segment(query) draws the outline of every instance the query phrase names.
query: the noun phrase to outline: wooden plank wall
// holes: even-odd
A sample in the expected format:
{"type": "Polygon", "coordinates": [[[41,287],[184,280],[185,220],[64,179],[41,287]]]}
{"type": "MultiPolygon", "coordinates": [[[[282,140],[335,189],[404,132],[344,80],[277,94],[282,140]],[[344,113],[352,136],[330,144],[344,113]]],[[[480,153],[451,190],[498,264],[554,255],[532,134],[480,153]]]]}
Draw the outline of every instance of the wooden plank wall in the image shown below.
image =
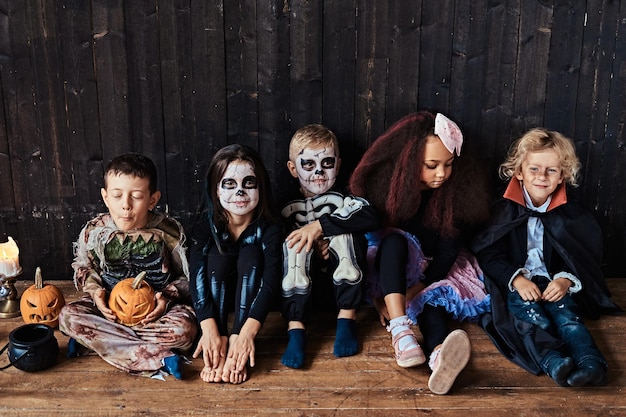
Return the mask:
{"type": "Polygon", "coordinates": [[[115,155],[129,151],[144,152],[158,163],[162,194],[161,207],[190,227],[200,199],[203,176],[212,155],[222,145],[239,142],[260,150],[278,192],[291,185],[285,166],[289,138],[296,129],[307,123],[324,123],[337,133],[342,144],[344,182],[368,145],[395,120],[421,107],[443,111],[459,122],[466,135],[466,148],[480,153],[493,173],[511,141],[530,127],[541,125],[561,131],[575,140],[584,168],[580,194],[605,231],[605,271],[610,276],[625,276],[626,160],[624,148],[626,109],[626,2],[606,0],[501,1],[485,0],[176,0],[125,1],[121,0],[0,0],[0,242],[10,235],[20,243],[25,279],[31,279],[35,266],[42,266],[47,279],[71,278],[72,244],[85,221],[104,209],[100,199],[103,166],[115,155]]]}

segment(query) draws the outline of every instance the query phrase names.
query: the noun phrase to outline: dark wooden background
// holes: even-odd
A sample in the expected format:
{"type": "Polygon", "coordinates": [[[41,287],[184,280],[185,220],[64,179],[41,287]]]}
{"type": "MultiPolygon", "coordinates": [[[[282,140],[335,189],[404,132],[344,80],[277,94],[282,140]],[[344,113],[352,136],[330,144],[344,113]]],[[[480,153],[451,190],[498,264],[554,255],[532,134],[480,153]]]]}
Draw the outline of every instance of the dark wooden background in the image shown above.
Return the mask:
{"type": "Polygon", "coordinates": [[[541,126],[559,130],[574,139],[584,167],[580,195],[601,224],[605,235],[605,273],[626,278],[626,196],[624,134],[626,114],[626,2],[604,0],[507,1],[487,0],[178,0],[174,1],[72,0],[0,0],[0,242],[13,235],[21,247],[22,279],[32,279],[35,266],[41,266],[47,279],[71,279],[72,244],[85,221],[104,209],[99,193],[104,165],[113,157],[127,151],[144,152],[158,163],[162,196],[160,207],[190,227],[195,214],[208,161],[220,146],[238,141],[260,150],[278,192],[291,184],[285,166],[289,138],[296,129],[307,123],[322,122],[334,130],[342,142],[344,180],[369,144],[395,120],[420,108],[438,109],[457,121],[466,134],[466,148],[482,154],[485,165],[494,173],[510,142],[530,127],[541,126]]]}

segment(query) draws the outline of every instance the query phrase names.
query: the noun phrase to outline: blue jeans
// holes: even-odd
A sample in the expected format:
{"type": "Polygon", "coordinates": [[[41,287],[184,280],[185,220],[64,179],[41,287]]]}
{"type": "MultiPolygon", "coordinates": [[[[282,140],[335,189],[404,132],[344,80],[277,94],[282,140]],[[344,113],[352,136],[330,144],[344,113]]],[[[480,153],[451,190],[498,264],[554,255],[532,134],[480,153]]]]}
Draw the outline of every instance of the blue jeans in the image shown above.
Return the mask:
{"type": "MultiPolygon", "coordinates": [[[[557,302],[541,302],[524,301],[516,291],[508,293],[507,300],[509,311],[520,320],[536,325],[560,339],[565,343],[577,367],[584,361],[589,360],[600,362],[606,366],[607,362],[597,347],[591,335],[578,314],[578,306],[571,296],[567,295],[557,302]]],[[[544,277],[534,277],[533,280],[543,293],[550,281],[544,277]]],[[[555,351],[542,358],[541,365],[545,370],[551,359],[562,354],[555,351]]]]}

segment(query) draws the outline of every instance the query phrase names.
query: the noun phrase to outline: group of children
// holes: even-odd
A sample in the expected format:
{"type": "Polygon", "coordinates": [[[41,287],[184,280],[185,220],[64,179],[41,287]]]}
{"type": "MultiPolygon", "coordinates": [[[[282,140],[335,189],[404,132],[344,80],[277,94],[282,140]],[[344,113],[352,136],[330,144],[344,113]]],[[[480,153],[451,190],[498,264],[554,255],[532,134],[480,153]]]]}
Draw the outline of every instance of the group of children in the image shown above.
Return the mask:
{"type": "Polygon", "coordinates": [[[83,348],[94,351],[110,364],[128,372],[163,377],[168,374],[180,379],[187,351],[203,358],[202,381],[242,383],[255,363],[255,338],[278,299],[287,325],[288,343],[280,362],[290,369],[305,366],[306,328],[317,306],[315,296],[320,288],[330,289],[338,315],[333,352],[338,358],[358,354],[356,311],[365,299],[373,304],[390,334],[398,367],[414,367],[427,362],[432,371],[427,386],[435,394],[446,394],[470,359],[471,345],[466,333],[450,322],[467,320],[479,323],[506,357],[533,373],[545,372],[561,386],[606,385],[608,365],[580,317],[621,312],[611,300],[600,269],[602,235],[594,219],[566,197],[566,186],[576,186],[579,164],[572,142],[559,133],[537,128],[526,133],[513,146],[499,173],[509,186],[490,214],[490,192],[470,159],[460,155],[464,137],[456,124],[441,113],[422,111],[403,117],[379,137],[365,153],[350,178],[348,191],[337,190],[336,181],[341,163],[337,138],[327,127],[315,124],[300,128],[291,138],[287,168],[298,183],[299,191],[275,211],[269,177],[259,154],[248,146],[228,145],[216,152],[206,175],[204,203],[190,234],[189,255],[182,226],[176,220],[153,211],[159,199],[154,162],[142,155],[128,154],[117,157],[106,167],[101,195],[109,211],[86,223],[75,245],[74,280],[85,297],[62,308],[59,329],[70,337],[69,355],[79,354],[83,348]],[[156,308],[140,324],[131,327],[118,323],[106,300],[117,282],[146,270],[146,281],[155,289],[156,308]],[[421,345],[411,325],[420,325],[421,345]]]}

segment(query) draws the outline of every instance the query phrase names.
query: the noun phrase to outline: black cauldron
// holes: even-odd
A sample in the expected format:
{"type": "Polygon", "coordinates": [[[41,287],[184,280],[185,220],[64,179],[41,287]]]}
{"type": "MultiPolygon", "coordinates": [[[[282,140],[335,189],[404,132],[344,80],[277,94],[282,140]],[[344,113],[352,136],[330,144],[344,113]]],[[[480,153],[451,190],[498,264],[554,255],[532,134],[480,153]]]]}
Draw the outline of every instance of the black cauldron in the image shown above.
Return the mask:
{"type": "Polygon", "coordinates": [[[43,324],[27,324],[14,329],[9,335],[9,342],[0,350],[0,354],[8,348],[8,355],[10,364],[5,366],[0,369],[6,369],[12,365],[21,370],[31,372],[42,370],[48,368],[54,364],[59,352],[58,342],[54,336],[54,329],[47,325],[43,324]]]}

